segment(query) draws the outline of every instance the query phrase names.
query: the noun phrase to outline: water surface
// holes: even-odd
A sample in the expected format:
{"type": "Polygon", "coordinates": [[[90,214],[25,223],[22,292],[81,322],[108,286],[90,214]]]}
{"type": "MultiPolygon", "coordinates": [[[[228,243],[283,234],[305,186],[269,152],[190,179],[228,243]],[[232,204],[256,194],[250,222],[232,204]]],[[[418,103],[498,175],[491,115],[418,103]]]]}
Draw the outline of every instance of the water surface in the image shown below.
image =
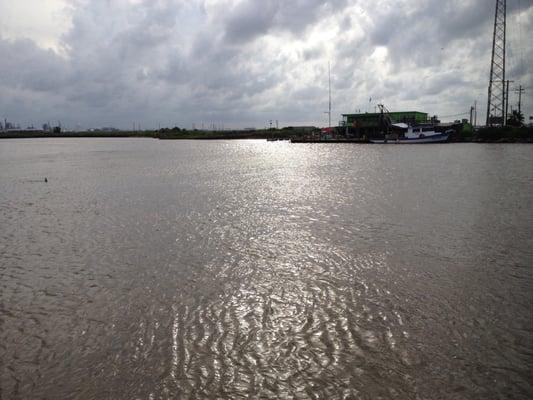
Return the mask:
{"type": "Polygon", "coordinates": [[[160,141],[145,139],[0,140],[0,399],[149,399],[192,398],[333,399],[525,399],[533,397],[533,271],[533,147],[526,145],[494,145],[460,144],[420,146],[312,145],[257,141],[160,141]]]}

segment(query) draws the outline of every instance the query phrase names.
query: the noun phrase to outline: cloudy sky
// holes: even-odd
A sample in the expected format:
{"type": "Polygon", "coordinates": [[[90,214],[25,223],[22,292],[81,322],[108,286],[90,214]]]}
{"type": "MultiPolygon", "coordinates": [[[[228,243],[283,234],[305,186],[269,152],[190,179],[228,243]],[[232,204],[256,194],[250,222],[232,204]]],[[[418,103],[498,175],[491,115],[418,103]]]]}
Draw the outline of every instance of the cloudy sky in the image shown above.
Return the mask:
{"type": "MultiPolygon", "coordinates": [[[[110,0],[0,0],[0,117],[25,125],[58,120],[71,129],[107,126],[127,128],[138,122],[143,129],[161,126],[202,127],[217,126],[226,128],[265,127],[271,119],[281,125],[327,125],[328,89],[328,62],[331,62],[333,120],[338,121],[342,113],[373,110],[380,101],[391,110],[420,110],[451,120],[462,117],[477,99],[479,107],[478,120],[483,121],[485,114],[494,10],[494,0],[110,0]]],[[[523,101],[526,117],[533,114],[533,0],[508,0],[508,78],[527,88],[523,101]]],[[[512,95],[511,106],[518,102],[512,95]]]]}

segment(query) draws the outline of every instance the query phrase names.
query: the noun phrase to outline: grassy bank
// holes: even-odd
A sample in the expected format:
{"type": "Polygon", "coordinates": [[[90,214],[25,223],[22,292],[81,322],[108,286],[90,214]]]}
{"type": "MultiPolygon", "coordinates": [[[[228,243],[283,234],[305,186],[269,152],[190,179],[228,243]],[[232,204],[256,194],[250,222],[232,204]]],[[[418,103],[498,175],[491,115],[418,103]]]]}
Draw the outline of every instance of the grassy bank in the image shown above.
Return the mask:
{"type": "MultiPolygon", "coordinates": [[[[4,133],[0,131],[0,139],[27,138],[134,138],[152,138],[166,140],[213,140],[220,139],[224,140],[233,139],[301,139],[310,135],[310,129],[288,127],[281,129],[241,130],[214,131],[202,130],[188,130],[176,128],[169,129],[138,131],[116,131],[112,132],[94,131],[53,133],[45,132],[27,132],[23,131],[4,133]]],[[[451,137],[450,142],[510,143],[533,143],[533,127],[495,127],[493,128],[483,128],[476,131],[466,131],[458,132],[451,137]]],[[[336,139],[342,139],[341,135],[336,139]]]]}
{"type": "Polygon", "coordinates": [[[473,132],[472,140],[477,142],[504,143],[533,143],[533,127],[509,127],[489,127],[480,129],[474,133],[473,132]]]}
{"type": "Polygon", "coordinates": [[[16,132],[12,132],[4,133],[0,132],[0,138],[10,139],[19,138],[114,138],[137,137],[141,137],[156,138],[156,133],[153,131],[127,131],[105,132],[98,131],[70,132],[53,133],[45,132],[29,132],[20,131],[16,132]]]}
{"type": "Polygon", "coordinates": [[[175,129],[161,129],[155,133],[156,137],[160,139],[191,139],[202,140],[225,139],[267,139],[271,138],[280,139],[289,139],[304,136],[305,131],[297,128],[288,127],[281,129],[240,130],[211,131],[201,130],[182,130],[174,128],[175,129]]]}
{"type": "Polygon", "coordinates": [[[197,130],[188,130],[176,128],[172,129],[163,129],[156,131],[151,130],[141,131],[115,131],[111,132],[95,131],[65,132],[58,133],[44,132],[36,132],[16,131],[4,133],[0,131],[0,139],[27,138],[116,138],[139,137],[153,138],[167,140],[175,140],[186,139],[203,140],[226,139],[245,139],[290,138],[303,136],[303,132],[294,128],[290,128],[267,130],[237,130],[219,131],[197,130]]]}

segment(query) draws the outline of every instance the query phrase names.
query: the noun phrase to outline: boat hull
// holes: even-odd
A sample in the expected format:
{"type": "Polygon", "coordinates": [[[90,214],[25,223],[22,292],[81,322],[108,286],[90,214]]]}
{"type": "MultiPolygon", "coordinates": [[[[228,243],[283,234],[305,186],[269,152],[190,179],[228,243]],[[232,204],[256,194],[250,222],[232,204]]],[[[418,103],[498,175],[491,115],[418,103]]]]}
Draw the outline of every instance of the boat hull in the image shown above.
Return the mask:
{"type": "Polygon", "coordinates": [[[438,143],[443,143],[447,141],[449,137],[448,133],[441,134],[423,137],[413,138],[407,138],[391,139],[387,140],[383,139],[370,139],[370,143],[381,144],[415,144],[438,143]]]}

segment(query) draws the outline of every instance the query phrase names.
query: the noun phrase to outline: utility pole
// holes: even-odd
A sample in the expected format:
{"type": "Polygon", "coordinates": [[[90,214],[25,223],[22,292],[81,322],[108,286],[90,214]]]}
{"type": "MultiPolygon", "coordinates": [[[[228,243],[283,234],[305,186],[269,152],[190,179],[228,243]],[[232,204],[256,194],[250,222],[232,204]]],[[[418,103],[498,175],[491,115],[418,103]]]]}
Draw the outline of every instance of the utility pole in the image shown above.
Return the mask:
{"type": "Polygon", "coordinates": [[[506,0],[496,0],[496,4],[494,24],[492,53],[488,94],[487,108],[486,125],[490,126],[494,123],[501,125],[505,125],[506,89],[505,73],[506,61],[506,0]]]}
{"type": "Polygon", "coordinates": [[[503,125],[507,125],[508,115],[509,97],[509,83],[514,83],[514,81],[507,80],[506,82],[506,86],[505,105],[505,109],[504,120],[503,125]]]}
{"type": "Polygon", "coordinates": [[[523,92],[524,94],[525,90],[521,85],[519,85],[519,89],[515,89],[515,92],[518,93],[519,97],[518,104],[518,112],[520,116],[521,114],[521,100],[522,94],[523,92]]]}

